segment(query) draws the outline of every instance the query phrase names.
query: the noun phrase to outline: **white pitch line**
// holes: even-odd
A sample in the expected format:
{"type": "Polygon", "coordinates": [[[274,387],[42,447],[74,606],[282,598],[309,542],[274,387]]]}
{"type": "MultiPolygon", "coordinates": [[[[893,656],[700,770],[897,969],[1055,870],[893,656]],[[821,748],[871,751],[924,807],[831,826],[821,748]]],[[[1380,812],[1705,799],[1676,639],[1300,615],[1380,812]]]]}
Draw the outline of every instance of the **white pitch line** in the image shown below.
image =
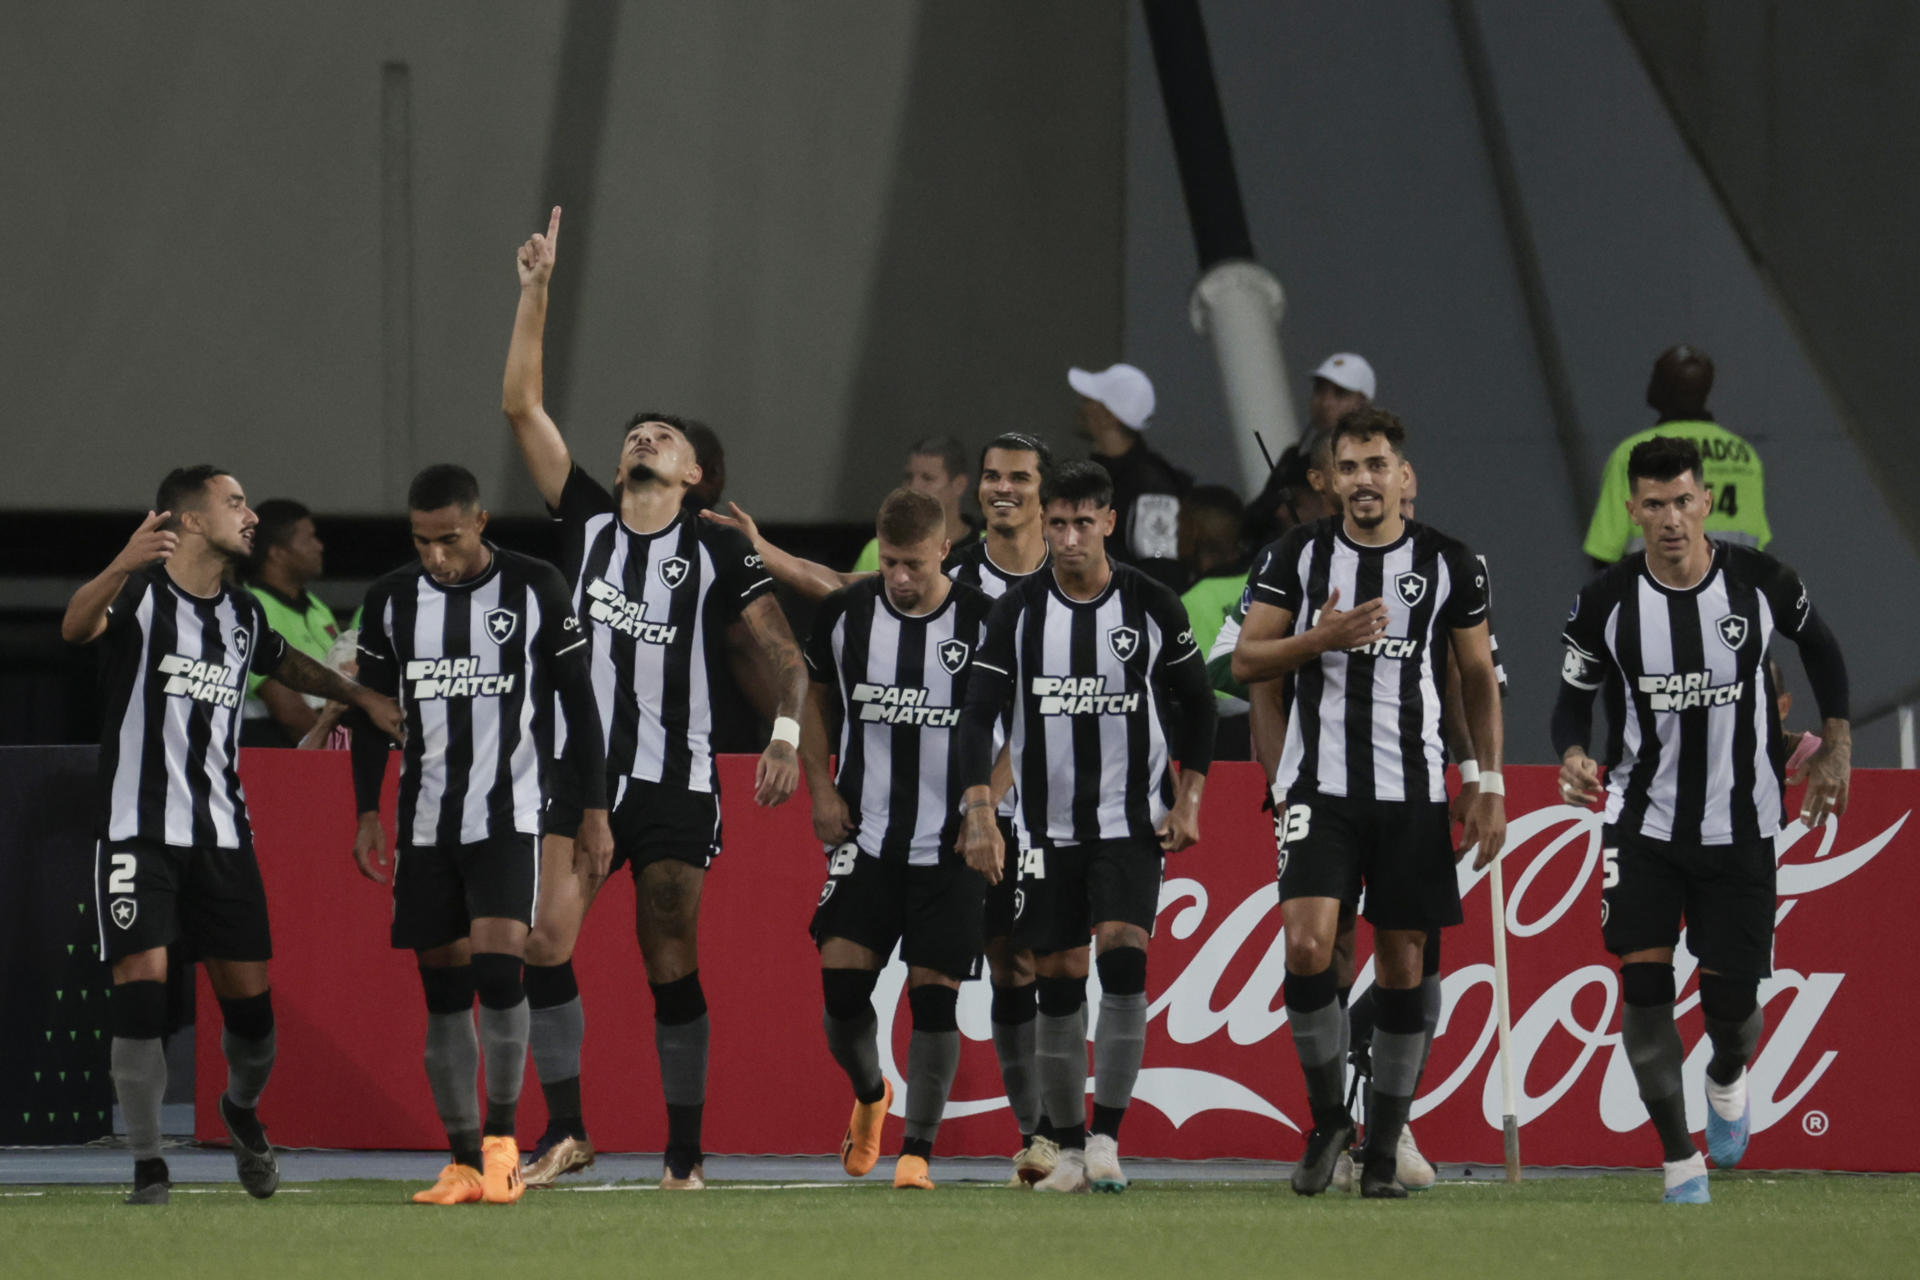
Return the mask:
{"type": "MultiPolygon", "coordinates": [[[[780,1191],[822,1189],[858,1189],[859,1184],[836,1182],[803,1182],[780,1184],[745,1184],[709,1183],[706,1189],[717,1191],[780,1191]]],[[[584,1186],[551,1187],[544,1190],[583,1193],[630,1192],[655,1192],[662,1189],[656,1185],[643,1183],[584,1186]]]]}

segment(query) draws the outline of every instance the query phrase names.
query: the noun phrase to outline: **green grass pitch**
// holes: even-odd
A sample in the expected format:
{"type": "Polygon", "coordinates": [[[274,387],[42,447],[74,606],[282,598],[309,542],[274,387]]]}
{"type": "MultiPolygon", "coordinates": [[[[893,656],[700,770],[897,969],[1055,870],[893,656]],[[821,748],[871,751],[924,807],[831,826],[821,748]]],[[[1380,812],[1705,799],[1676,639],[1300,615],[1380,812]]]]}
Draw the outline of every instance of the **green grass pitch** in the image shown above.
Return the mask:
{"type": "Polygon", "coordinates": [[[166,1208],[131,1209],[106,1187],[9,1188],[0,1201],[0,1275],[158,1280],[169,1276],[330,1277],[544,1276],[775,1277],[1125,1277],[1348,1276],[1675,1277],[1870,1276],[1920,1274],[1920,1177],[1747,1174],[1715,1176],[1711,1207],[1662,1206],[1657,1173],[1535,1180],[1520,1186],[1445,1183],[1404,1203],[1376,1204],[1337,1194],[1306,1201],[1274,1183],[1140,1182],[1120,1196],[1049,1197],[981,1185],[949,1184],[931,1193],[897,1193],[884,1184],[802,1189],[776,1185],[726,1184],[699,1195],[621,1188],[530,1193],[515,1207],[424,1208],[406,1203],[409,1184],[361,1181],[290,1184],[271,1203],[252,1202],[229,1184],[176,1195],[166,1208]]]}

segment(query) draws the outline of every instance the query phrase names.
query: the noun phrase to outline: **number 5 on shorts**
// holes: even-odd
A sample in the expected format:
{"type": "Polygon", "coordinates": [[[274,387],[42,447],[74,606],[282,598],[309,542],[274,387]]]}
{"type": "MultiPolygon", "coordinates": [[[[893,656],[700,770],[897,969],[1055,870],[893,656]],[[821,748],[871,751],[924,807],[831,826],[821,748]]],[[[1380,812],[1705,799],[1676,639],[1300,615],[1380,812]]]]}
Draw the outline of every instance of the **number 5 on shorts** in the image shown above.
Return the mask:
{"type": "Polygon", "coordinates": [[[136,856],[129,852],[116,852],[110,856],[111,869],[107,885],[107,893],[111,896],[135,894],[135,882],[136,856]]]}

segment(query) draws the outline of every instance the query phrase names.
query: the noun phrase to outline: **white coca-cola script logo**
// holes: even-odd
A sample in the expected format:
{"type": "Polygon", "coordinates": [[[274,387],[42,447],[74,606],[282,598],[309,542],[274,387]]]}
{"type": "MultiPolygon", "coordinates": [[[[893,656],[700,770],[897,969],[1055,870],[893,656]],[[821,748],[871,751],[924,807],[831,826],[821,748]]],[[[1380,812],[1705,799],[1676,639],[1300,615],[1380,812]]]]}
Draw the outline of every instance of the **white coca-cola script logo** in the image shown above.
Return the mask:
{"type": "MultiPolygon", "coordinates": [[[[1617,1030],[1620,982],[1612,964],[1586,964],[1561,975],[1526,1007],[1513,1007],[1513,1067],[1521,1125],[1546,1113],[1600,1060],[1600,1119],[1613,1133],[1630,1131],[1647,1121],[1617,1030]],[[1543,1081],[1530,1069],[1538,1056],[1565,1063],[1555,1079],[1543,1081]]],[[[1223,978],[1279,904],[1269,883],[1232,905],[1148,1009],[1175,1044],[1195,1045],[1223,1032],[1235,1047],[1262,1043],[1284,1027],[1284,933],[1276,930],[1240,989],[1222,1003],[1216,1000],[1223,978]]],[[[1581,808],[1556,804],[1518,816],[1510,823],[1504,867],[1513,878],[1506,905],[1508,936],[1523,940],[1548,932],[1583,900],[1592,914],[1566,924],[1598,932],[1601,815],[1581,808]],[[1543,842],[1524,863],[1512,855],[1543,842]]],[[[1770,1032],[1748,1071],[1753,1130],[1760,1133],[1787,1116],[1811,1091],[1838,1055],[1825,1048],[1808,1064],[1800,1061],[1845,974],[1778,969],[1759,989],[1770,1032]]],[[[1417,1119],[1477,1080],[1485,1124],[1497,1132],[1502,1122],[1491,963],[1449,967],[1436,1037],[1435,1062],[1458,1062],[1443,1078],[1430,1072],[1412,1111],[1417,1119]],[[1477,1025],[1463,1025],[1462,1004],[1484,1011],[1477,1025]]],[[[1133,1099],[1161,1110],[1176,1128],[1205,1111],[1249,1113],[1299,1131],[1304,1127],[1272,1101],[1273,1074],[1246,1082],[1214,1070],[1147,1065],[1140,1072],[1133,1099]]],[[[1835,856],[1838,823],[1828,819],[1811,859],[1788,861],[1810,832],[1796,821],[1777,837],[1779,925],[1800,899],[1844,880],[1884,850],[1912,816],[1910,812],[1858,847],[1835,856]]],[[[1213,904],[1206,885],[1183,876],[1165,881],[1160,898],[1160,934],[1186,941],[1206,927],[1213,904]]],[[[893,1052],[893,1022],[905,996],[906,968],[895,955],[874,992],[883,1070],[903,1099],[907,1083],[893,1052]]],[[[985,981],[964,984],[957,1013],[961,1034],[970,1041],[991,1040],[990,987],[985,981]]],[[[1703,1073],[1711,1050],[1704,1037],[1691,1047],[1684,1070],[1691,1126],[1704,1125],[1703,1073]]],[[[1466,857],[1458,866],[1468,928],[1485,927],[1488,908],[1473,897],[1487,879],[1466,857]]],[[[1005,1097],[950,1098],[944,1114],[950,1120],[1007,1107],[1005,1097]]],[[[1676,956],[1676,982],[1684,991],[1697,966],[1683,938],[1676,956]]],[[[1089,978],[1089,1040],[1097,1034],[1098,974],[1089,978]]],[[[1265,1058],[1294,1077],[1291,1049],[1265,1058]]],[[[1371,959],[1356,977],[1356,993],[1372,982],[1371,959]]],[[[1699,1001],[1690,994],[1676,1008],[1683,1014],[1699,1001]]]]}

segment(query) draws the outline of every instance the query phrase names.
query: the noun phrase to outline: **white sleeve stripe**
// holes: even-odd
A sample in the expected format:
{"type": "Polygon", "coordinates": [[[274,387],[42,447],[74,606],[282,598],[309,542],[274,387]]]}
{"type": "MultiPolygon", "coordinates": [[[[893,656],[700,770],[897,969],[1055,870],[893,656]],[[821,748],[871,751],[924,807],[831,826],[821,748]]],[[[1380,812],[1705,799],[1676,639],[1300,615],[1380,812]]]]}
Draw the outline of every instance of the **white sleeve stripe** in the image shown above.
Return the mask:
{"type": "Polygon", "coordinates": [[[588,639],[583,636],[568,646],[555,652],[552,656],[557,658],[573,651],[588,644],[588,639]]]}
{"type": "Polygon", "coordinates": [[[974,661],[974,666],[978,668],[994,672],[1003,676],[1011,674],[1004,669],[976,657],[974,661]]]}
{"type": "Polygon", "coordinates": [[[1186,651],[1176,658],[1169,659],[1165,665],[1170,666],[1175,665],[1180,662],[1197,655],[1199,651],[1196,647],[1189,647],[1186,651]]]}
{"type": "Polygon", "coordinates": [[[1283,599],[1287,597],[1287,593],[1278,588],[1265,583],[1256,583],[1254,587],[1258,590],[1268,592],[1282,597],[1283,599]]]}
{"type": "Polygon", "coordinates": [[[741,592],[742,599],[762,586],[772,584],[774,580],[770,576],[761,579],[753,583],[747,588],[741,592]]]}

